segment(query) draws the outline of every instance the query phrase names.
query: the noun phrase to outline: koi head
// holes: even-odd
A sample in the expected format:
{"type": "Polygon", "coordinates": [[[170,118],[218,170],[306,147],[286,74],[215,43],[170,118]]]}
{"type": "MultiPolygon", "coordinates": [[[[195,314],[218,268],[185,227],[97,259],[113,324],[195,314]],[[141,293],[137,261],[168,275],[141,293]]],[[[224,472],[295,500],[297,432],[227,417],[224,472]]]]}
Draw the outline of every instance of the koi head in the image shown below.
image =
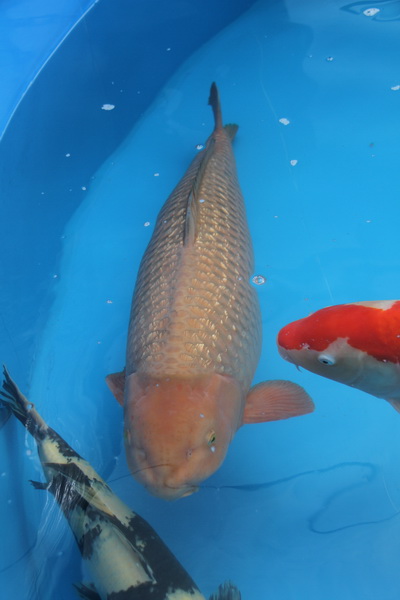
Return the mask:
{"type": "Polygon", "coordinates": [[[287,344],[287,334],[291,333],[290,326],[299,324],[296,322],[285,327],[279,332],[278,339],[278,349],[281,356],[287,361],[292,363],[297,367],[301,367],[318,375],[349,385],[354,385],[359,377],[362,369],[362,362],[363,354],[350,346],[346,338],[339,338],[334,341],[321,350],[316,350],[306,342],[301,342],[300,347],[292,347],[287,344]]]}
{"type": "Polygon", "coordinates": [[[398,337],[400,318],[400,303],[392,301],[376,301],[333,306],[322,309],[304,318],[286,325],[279,333],[277,340],[279,352],[284,359],[317,374],[347,385],[360,389],[376,396],[388,399],[394,394],[398,395],[399,375],[400,341],[398,337]]]}
{"type": "Polygon", "coordinates": [[[239,386],[232,378],[217,374],[207,376],[187,378],[168,377],[156,378],[134,373],[126,378],[125,389],[125,406],[124,433],[127,461],[133,476],[139,481],[154,495],[170,500],[190,495],[197,490],[200,483],[215,472],[223,461],[236,429],[240,426],[243,408],[239,386]]]}

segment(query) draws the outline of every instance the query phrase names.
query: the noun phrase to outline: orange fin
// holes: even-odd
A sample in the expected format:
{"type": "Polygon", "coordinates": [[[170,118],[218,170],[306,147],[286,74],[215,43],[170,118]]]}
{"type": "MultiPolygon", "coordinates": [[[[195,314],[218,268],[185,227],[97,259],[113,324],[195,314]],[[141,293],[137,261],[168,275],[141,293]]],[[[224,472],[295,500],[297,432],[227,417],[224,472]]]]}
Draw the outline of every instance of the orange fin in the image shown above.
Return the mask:
{"type": "Polygon", "coordinates": [[[302,387],[292,382],[283,380],[274,380],[260,383],[251,388],[247,397],[244,411],[243,424],[258,423],[279,420],[310,413],[315,409],[314,404],[312,400],[302,387]]]}
{"type": "Polygon", "coordinates": [[[389,398],[391,399],[387,399],[387,400],[397,412],[400,412],[400,399],[398,398],[389,398]]]}
{"type": "Polygon", "coordinates": [[[106,376],[106,383],[118,402],[123,406],[124,404],[124,399],[125,377],[125,368],[123,371],[110,374],[106,376]]]}

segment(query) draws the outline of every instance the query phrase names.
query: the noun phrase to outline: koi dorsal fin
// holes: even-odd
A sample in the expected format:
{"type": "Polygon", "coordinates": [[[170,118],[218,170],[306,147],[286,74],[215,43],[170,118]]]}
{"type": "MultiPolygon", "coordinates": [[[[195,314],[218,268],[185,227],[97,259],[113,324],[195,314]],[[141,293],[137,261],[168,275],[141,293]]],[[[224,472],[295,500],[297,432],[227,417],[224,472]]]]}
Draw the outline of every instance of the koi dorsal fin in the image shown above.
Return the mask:
{"type": "Polygon", "coordinates": [[[211,158],[215,151],[215,132],[224,130],[231,141],[233,140],[238,129],[237,124],[228,124],[224,127],[222,124],[222,114],[218,89],[214,81],[210,88],[209,104],[212,108],[215,122],[214,130],[208,140],[200,162],[197,173],[194,179],[192,187],[188,196],[184,232],[184,245],[187,246],[194,244],[197,237],[197,230],[199,215],[199,203],[201,199],[199,196],[199,191],[205,174],[211,158]]]}
{"type": "Polygon", "coordinates": [[[184,239],[184,246],[192,245],[195,241],[197,237],[197,227],[199,215],[199,203],[200,199],[199,194],[200,187],[206,170],[214,151],[215,142],[213,138],[209,138],[206,148],[203,152],[203,156],[201,161],[190,192],[188,198],[185,222],[184,239]]]}

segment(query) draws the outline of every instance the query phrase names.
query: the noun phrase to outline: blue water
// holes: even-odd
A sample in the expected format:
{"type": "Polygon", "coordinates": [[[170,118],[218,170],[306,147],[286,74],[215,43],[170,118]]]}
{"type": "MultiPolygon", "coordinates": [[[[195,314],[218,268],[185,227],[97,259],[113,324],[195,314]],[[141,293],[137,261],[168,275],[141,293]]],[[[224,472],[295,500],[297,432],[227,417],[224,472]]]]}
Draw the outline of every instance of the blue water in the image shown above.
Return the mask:
{"type": "MultiPolygon", "coordinates": [[[[175,3],[154,19],[153,71],[136,68],[120,43],[116,72],[95,34],[107,40],[108,22],[84,20],[79,34],[94,51],[93,82],[85,86],[78,67],[77,95],[64,95],[66,82],[55,75],[79,49],[70,38],[57,50],[16,111],[3,140],[2,218],[3,232],[1,311],[2,360],[48,422],[105,477],[122,498],[155,527],[207,596],[225,579],[234,579],[246,600],[273,598],[279,600],[394,600],[399,594],[400,523],[399,416],[386,402],[306,372],[299,372],[278,356],[274,337],[283,325],[325,305],[362,300],[399,298],[399,270],[400,42],[400,1],[355,2],[347,5],[335,0],[275,0],[240,6],[211,32],[203,22],[203,32],[190,47],[191,29],[183,26],[193,15],[180,13],[179,28],[167,34],[159,24],[175,3]],[[315,401],[316,413],[291,420],[243,427],[234,439],[225,463],[198,494],[172,504],[150,497],[128,474],[121,445],[122,413],[104,384],[104,375],[123,367],[129,309],[136,272],[161,205],[212,128],[212,114],[207,104],[209,85],[215,79],[220,89],[224,120],[241,125],[234,147],[256,255],[255,273],[267,278],[258,288],[263,317],[263,351],[255,380],[286,378],[305,386],[315,401]],[[42,103],[55,111],[41,110],[42,103]]],[[[22,600],[74,599],[72,583],[83,578],[77,546],[51,497],[32,489],[27,480],[42,477],[34,443],[12,420],[0,431],[2,531],[0,546],[0,587],[4,596],[22,600]]],[[[91,11],[107,10],[102,0],[91,11]]]]}

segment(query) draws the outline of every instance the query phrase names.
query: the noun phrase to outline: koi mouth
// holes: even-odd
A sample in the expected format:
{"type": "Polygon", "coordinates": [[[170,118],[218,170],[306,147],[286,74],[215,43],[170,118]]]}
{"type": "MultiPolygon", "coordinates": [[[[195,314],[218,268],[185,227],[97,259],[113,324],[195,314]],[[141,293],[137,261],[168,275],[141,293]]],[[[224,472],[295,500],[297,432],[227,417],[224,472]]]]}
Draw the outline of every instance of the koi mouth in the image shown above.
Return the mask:
{"type": "Polygon", "coordinates": [[[283,347],[279,345],[278,346],[278,351],[282,358],[288,362],[292,363],[293,364],[298,368],[298,366],[291,358],[287,350],[283,347]]]}
{"type": "MultiPolygon", "coordinates": [[[[168,495],[168,491],[171,491],[171,498],[177,499],[191,495],[199,490],[199,486],[189,483],[178,486],[171,485],[166,482],[161,482],[160,484],[148,482],[143,482],[145,486],[153,495],[164,498],[168,495]]],[[[165,463],[159,463],[161,464],[151,465],[132,472],[133,477],[145,471],[153,470],[162,467],[171,467],[172,465],[165,463]]]]}
{"type": "Polygon", "coordinates": [[[161,467],[171,467],[171,465],[167,463],[159,463],[161,464],[152,465],[145,467],[142,468],[131,472],[133,476],[137,474],[147,470],[154,469],[161,467]]]}

